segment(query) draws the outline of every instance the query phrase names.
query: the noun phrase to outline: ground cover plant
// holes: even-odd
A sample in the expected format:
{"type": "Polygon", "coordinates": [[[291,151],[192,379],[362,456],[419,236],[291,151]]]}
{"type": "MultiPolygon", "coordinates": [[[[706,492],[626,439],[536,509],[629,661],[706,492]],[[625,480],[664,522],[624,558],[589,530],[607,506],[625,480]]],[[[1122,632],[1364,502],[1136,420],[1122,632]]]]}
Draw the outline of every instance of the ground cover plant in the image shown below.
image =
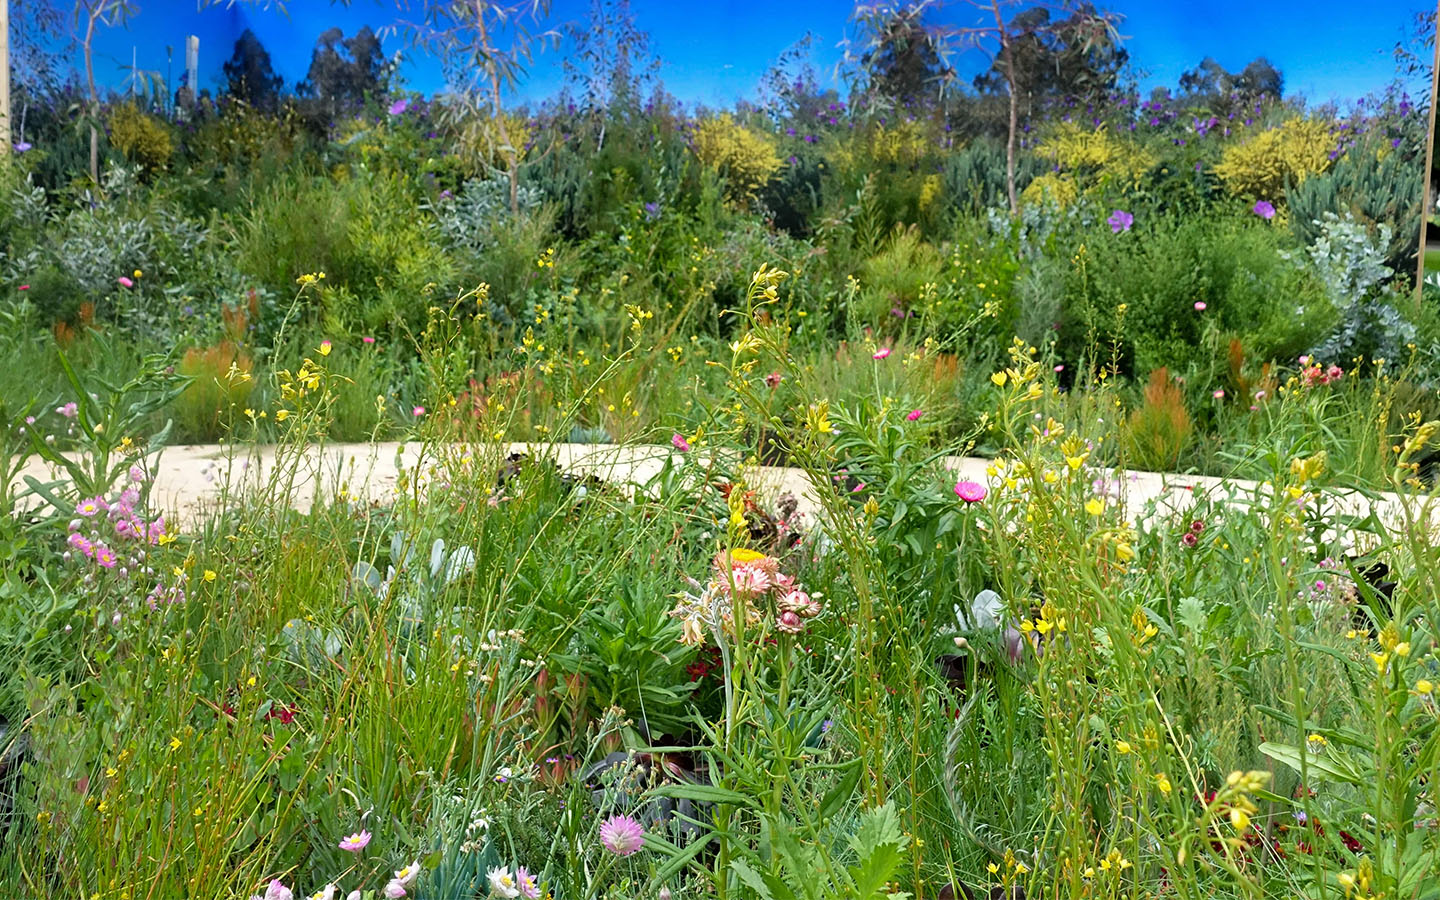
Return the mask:
{"type": "Polygon", "coordinates": [[[1414,283],[1428,102],[1406,93],[1406,70],[1434,33],[1422,16],[1393,88],[1344,110],[1290,100],[1263,59],[1234,75],[1207,60],[1173,90],[1138,96],[1105,16],[1086,6],[1009,22],[1013,52],[964,90],[944,89],[946,38],[927,5],[857,7],[846,95],[825,89],[787,54],[754,104],[689,110],[665,94],[625,5],[598,3],[561,97],[532,107],[501,104],[521,43],[483,57],[487,87],[428,99],[402,90],[371,36],[326,33],[304,89],[287,96],[251,35],[238,44],[224,95],[76,104],[64,84],[21,83],[29,112],[0,200],[0,816],[0,882],[32,897],[610,898],[1440,897],[1436,482],[1440,421],[1435,283],[1414,283]],[[153,494],[170,446],[218,441],[233,468],[258,444],[275,453],[256,490],[224,490],[204,516],[163,508],[153,494]],[[305,468],[317,444],[394,439],[424,450],[385,495],[305,468]],[[584,478],[550,461],[565,443],[661,446],[666,458],[655,473],[584,478]],[[1130,469],[1225,476],[1183,502],[1142,502],[1130,469]],[[768,490],[770,466],[803,472],[804,497],[768,490]],[[951,468],[962,454],[987,458],[983,476],[951,468]]]}

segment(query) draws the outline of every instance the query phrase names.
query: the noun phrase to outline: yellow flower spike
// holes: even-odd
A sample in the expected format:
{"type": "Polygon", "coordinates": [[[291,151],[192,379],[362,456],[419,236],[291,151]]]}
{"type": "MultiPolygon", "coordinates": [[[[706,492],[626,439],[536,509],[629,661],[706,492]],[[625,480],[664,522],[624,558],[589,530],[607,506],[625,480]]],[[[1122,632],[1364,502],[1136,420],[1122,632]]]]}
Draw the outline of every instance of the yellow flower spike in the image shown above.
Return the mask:
{"type": "Polygon", "coordinates": [[[992,374],[991,381],[997,386],[1003,387],[1006,383],[1007,379],[1007,374],[1003,371],[992,374]]]}
{"type": "Polygon", "coordinates": [[[278,422],[284,422],[289,416],[291,412],[287,409],[279,409],[275,415],[275,420],[278,422]]]}
{"type": "Polygon", "coordinates": [[[1384,674],[1387,668],[1389,657],[1389,653],[1371,653],[1370,657],[1376,666],[1377,674],[1384,674]]]}
{"type": "Polygon", "coordinates": [[[217,573],[212,570],[206,569],[203,574],[203,580],[206,582],[214,582],[217,577],[217,573]]]}
{"type": "Polygon", "coordinates": [[[1157,773],[1154,777],[1157,789],[1163,794],[1169,795],[1173,789],[1172,785],[1167,776],[1163,773],[1157,773]]]}
{"type": "Polygon", "coordinates": [[[1407,642],[1403,642],[1396,644],[1393,651],[1396,656],[1401,657],[1408,657],[1412,646],[1407,642]]]}
{"type": "Polygon", "coordinates": [[[1229,818],[1232,825],[1237,831],[1244,831],[1250,826],[1250,817],[1245,811],[1237,807],[1232,807],[1229,813],[1229,818]]]}
{"type": "Polygon", "coordinates": [[[1429,694],[1433,691],[1434,687],[1433,683],[1426,679],[1420,679],[1415,684],[1414,688],[1416,692],[1421,695],[1425,695],[1429,694]]]}
{"type": "Polygon", "coordinates": [[[1115,748],[1117,752],[1123,755],[1131,753],[1133,749],[1132,745],[1128,742],[1124,740],[1119,740],[1115,742],[1115,748]]]}
{"type": "Polygon", "coordinates": [[[1099,498],[1092,498],[1086,502],[1085,507],[1086,512],[1092,516],[1101,516],[1105,508],[1105,504],[1103,500],[1099,498]]]}
{"type": "Polygon", "coordinates": [[[322,356],[327,356],[331,353],[332,345],[329,340],[323,340],[320,344],[317,351],[322,356]]]}

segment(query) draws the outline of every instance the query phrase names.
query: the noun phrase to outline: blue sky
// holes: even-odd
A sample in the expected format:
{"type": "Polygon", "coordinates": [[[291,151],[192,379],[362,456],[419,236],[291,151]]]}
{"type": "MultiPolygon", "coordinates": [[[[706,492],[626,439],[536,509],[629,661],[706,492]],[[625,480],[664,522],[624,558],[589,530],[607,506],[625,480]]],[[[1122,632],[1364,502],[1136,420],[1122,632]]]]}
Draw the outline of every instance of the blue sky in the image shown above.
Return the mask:
{"type": "MultiPolygon", "coordinates": [[[[1099,4],[1123,15],[1121,29],[1144,88],[1175,85],[1181,73],[1209,54],[1232,71],[1263,54],[1285,73],[1287,94],[1303,94],[1313,101],[1353,99],[1386,85],[1395,70],[1390,52],[1425,0],[1211,0],[1201,3],[1169,3],[1146,0],[1114,0],[1099,4]]],[[[638,25],[650,33],[653,49],[663,61],[661,75],[668,90],[682,100],[723,106],[755,95],[760,78],[780,53],[808,32],[814,35],[812,60],[824,83],[831,83],[852,2],[845,0],[779,3],[772,0],[631,0],[638,25]]],[[[334,25],[350,34],[366,23],[377,29],[403,20],[393,0],[352,0],[348,7],[321,0],[288,0],[288,14],[245,6],[216,6],[197,13],[195,0],[137,0],[141,12],[124,28],[110,28],[97,39],[97,78],[114,87],[124,83],[134,47],[140,68],[167,74],[166,45],[174,47],[170,84],[176,84],[183,69],[185,35],[200,36],[201,86],[216,87],[236,36],[247,27],[254,29],[271,54],[276,69],[290,84],[304,77],[316,35],[334,25]]],[[[561,86],[561,47],[539,56],[521,93],[528,98],[546,97],[561,86]]],[[[401,68],[408,88],[429,94],[443,86],[434,61],[414,57],[401,68]]],[[[583,22],[588,0],[554,0],[551,23],[583,22]]],[[[950,20],[963,25],[975,14],[961,2],[948,6],[950,20]]],[[[398,35],[386,41],[387,52],[408,48],[398,35]]],[[[964,68],[977,69],[983,61],[976,55],[964,68]]]]}

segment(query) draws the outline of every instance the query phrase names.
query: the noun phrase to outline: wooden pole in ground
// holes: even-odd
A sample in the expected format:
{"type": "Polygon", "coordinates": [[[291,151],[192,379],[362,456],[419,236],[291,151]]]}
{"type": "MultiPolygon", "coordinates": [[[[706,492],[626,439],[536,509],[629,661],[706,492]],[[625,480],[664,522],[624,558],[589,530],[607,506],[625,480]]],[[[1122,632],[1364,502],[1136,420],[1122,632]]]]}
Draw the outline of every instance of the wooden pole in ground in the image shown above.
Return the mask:
{"type": "Polygon", "coordinates": [[[1416,312],[1420,311],[1422,300],[1426,241],[1431,203],[1431,189],[1433,177],[1437,92],[1440,92],[1440,4],[1437,4],[1436,33],[1434,38],[1435,54],[1432,63],[1432,78],[1426,149],[1419,242],[1416,269],[1415,300],[1416,312]]]}
{"type": "Polygon", "coordinates": [[[9,0],[0,0],[0,142],[0,156],[7,158],[13,151],[11,124],[9,16],[9,0]]]}

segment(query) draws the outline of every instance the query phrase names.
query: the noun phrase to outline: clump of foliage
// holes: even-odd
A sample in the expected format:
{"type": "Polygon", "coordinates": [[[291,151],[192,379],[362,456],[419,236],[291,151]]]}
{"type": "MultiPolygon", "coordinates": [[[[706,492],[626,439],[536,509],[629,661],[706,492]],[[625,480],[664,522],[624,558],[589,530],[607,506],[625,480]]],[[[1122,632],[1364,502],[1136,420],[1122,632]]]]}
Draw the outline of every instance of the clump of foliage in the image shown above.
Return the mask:
{"type": "Polygon", "coordinates": [[[1232,195],[1265,199],[1282,197],[1288,188],[1326,171],[1335,157],[1336,139],[1331,124],[1323,120],[1297,117],[1227,148],[1213,171],[1232,195]]]}
{"type": "Polygon", "coordinates": [[[159,119],[143,112],[134,103],[117,107],[111,114],[109,125],[111,142],[130,160],[140,165],[147,174],[152,176],[166,167],[171,158],[173,147],[169,129],[159,119]]]}
{"type": "Polygon", "coordinates": [[[701,162],[725,178],[727,200],[738,203],[751,200],[759,189],[769,182],[781,165],[773,140],[756,130],[737,123],[732,115],[727,113],[701,121],[696,127],[694,137],[695,151],[701,162]]]}

